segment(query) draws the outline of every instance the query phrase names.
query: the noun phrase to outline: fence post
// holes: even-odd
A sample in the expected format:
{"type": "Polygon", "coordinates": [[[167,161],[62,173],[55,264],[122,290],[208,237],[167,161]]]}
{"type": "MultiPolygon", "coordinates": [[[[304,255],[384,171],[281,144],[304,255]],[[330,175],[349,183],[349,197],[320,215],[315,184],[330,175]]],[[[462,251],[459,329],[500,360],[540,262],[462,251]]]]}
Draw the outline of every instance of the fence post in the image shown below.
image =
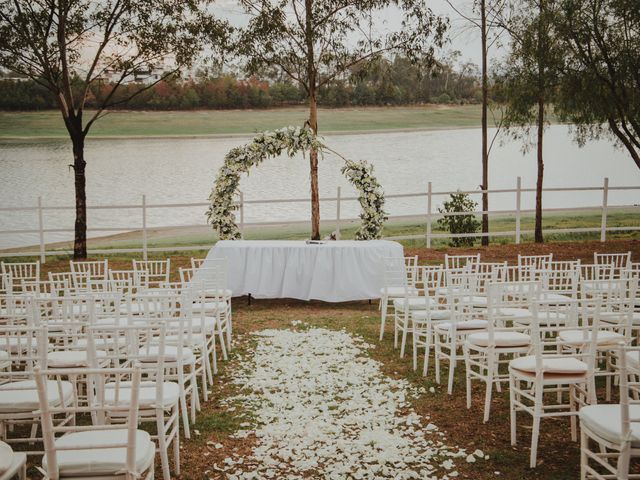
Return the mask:
{"type": "Polygon", "coordinates": [[[40,258],[40,262],[44,264],[46,261],[44,237],[43,211],[42,206],[42,198],[40,195],[37,200],[38,215],[39,231],[39,240],[40,258]]]}
{"type": "Polygon", "coordinates": [[[146,198],[146,195],[142,194],[142,225],[143,247],[143,258],[146,262],[148,259],[148,250],[147,252],[148,247],[147,226],[146,198]]]}
{"type": "Polygon", "coordinates": [[[521,181],[521,177],[519,176],[517,177],[516,194],[516,232],[515,243],[520,245],[521,239],[521,181]]]}
{"type": "Polygon", "coordinates": [[[601,230],[601,234],[600,241],[605,243],[606,239],[607,219],[608,196],[609,182],[608,177],[605,177],[604,180],[603,190],[602,211],[601,230]]]}
{"type": "Polygon", "coordinates": [[[239,192],[240,210],[240,228],[241,238],[244,239],[244,196],[242,191],[239,192]]]}
{"type": "Polygon", "coordinates": [[[340,227],[341,205],[341,187],[339,186],[337,187],[336,208],[336,240],[340,240],[341,236],[340,227]]]}
{"type": "Polygon", "coordinates": [[[427,214],[426,237],[426,247],[431,249],[431,233],[432,225],[431,227],[432,219],[432,183],[428,181],[427,196],[427,214]]]}

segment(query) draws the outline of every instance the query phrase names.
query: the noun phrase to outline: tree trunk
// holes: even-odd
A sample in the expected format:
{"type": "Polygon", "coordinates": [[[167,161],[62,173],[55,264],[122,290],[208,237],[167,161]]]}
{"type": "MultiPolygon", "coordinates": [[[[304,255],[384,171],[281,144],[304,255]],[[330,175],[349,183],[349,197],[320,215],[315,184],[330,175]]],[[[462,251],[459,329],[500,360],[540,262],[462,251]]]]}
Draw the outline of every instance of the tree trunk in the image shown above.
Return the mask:
{"type": "MultiPolygon", "coordinates": [[[[320,240],[320,218],[319,197],[318,174],[318,152],[315,148],[310,151],[310,175],[311,197],[311,213],[312,229],[311,238],[314,240],[320,240]]],[[[310,106],[310,111],[309,124],[314,133],[317,134],[317,102],[315,88],[314,88],[309,100],[310,106]]]]}
{"type": "Polygon", "coordinates": [[[544,172],[543,149],[544,119],[544,97],[540,94],[538,98],[537,138],[537,172],[536,195],[535,229],[535,243],[544,243],[542,229],[542,195],[544,172]]]}
{"type": "MultiPolygon", "coordinates": [[[[481,0],[480,4],[481,12],[481,32],[482,54],[482,186],[482,190],[488,190],[488,136],[487,119],[488,97],[487,48],[487,33],[486,10],[485,0],[481,0]]],[[[482,213],[482,232],[485,236],[482,237],[481,244],[485,246],[489,245],[489,237],[486,235],[489,231],[489,220],[488,213],[482,213]]],[[[488,192],[482,193],[482,211],[487,212],[489,209],[489,203],[488,192]]]]}
{"type": "Polygon", "coordinates": [[[84,135],[81,133],[72,135],[74,163],[73,163],[75,182],[76,215],[75,224],[74,255],[74,259],[81,259],[87,257],[87,221],[86,198],[86,180],[85,173],[86,163],[84,159],[84,135]]]}
{"type": "MultiPolygon", "coordinates": [[[[313,0],[305,0],[305,36],[307,63],[307,74],[309,105],[309,126],[316,135],[318,130],[317,113],[317,75],[314,52],[313,14],[313,0]]],[[[311,220],[312,226],[311,239],[316,240],[320,240],[320,217],[319,198],[318,175],[318,152],[315,148],[310,150],[310,178],[311,200],[311,220]]]]}
{"type": "Polygon", "coordinates": [[[545,32],[543,25],[545,10],[544,0],[540,0],[539,5],[538,32],[537,46],[538,78],[538,92],[537,132],[537,172],[536,195],[535,224],[534,235],[535,243],[544,243],[542,228],[542,203],[544,170],[543,151],[544,119],[545,91],[545,82],[544,78],[545,72],[544,57],[546,53],[544,40],[545,32]]]}

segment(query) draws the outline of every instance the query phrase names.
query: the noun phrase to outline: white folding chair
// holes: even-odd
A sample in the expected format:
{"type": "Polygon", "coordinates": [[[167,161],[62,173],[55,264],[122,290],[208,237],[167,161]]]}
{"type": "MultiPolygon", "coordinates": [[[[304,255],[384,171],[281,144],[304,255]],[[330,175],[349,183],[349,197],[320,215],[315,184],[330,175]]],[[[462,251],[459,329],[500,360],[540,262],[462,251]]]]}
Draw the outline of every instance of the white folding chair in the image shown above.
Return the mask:
{"type": "Polygon", "coordinates": [[[518,254],[518,270],[517,268],[518,278],[511,280],[526,281],[534,281],[538,280],[538,272],[544,270],[548,270],[551,262],[553,261],[553,253],[543,255],[524,255],[518,254]]]}
{"type": "Polygon", "coordinates": [[[456,276],[456,280],[451,282],[446,297],[446,310],[450,316],[447,320],[433,323],[434,339],[434,353],[436,381],[439,385],[441,372],[440,365],[442,360],[447,361],[449,373],[447,387],[448,394],[452,395],[455,370],[458,362],[464,360],[464,356],[458,352],[469,335],[476,335],[487,327],[487,321],[479,317],[478,313],[474,306],[477,276],[473,273],[463,272],[456,273],[448,271],[450,278],[456,276]]]}
{"type": "Polygon", "coordinates": [[[595,367],[600,313],[598,307],[591,309],[581,305],[581,325],[577,327],[547,327],[537,322],[537,306],[534,302],[533,320],[531,324],[531,335],[533,342],[533,354],[519,357],[509,362],[511,444],[515,447],[517,439],[517,412],[525,412],[532,416],[533,422],[530,457],[530,467],[534,468],[537,463],[537,452],[541,419],[553,417],[570,417],[571,421],[570,433],[573,441],[577,441],[577,416],[580,406],[595,402],[595,367]],[[578,336],[571,339],[571,343],[565,342],[562,338],[563,329],[572,329],[578,336]],[[564,403],[561,393],[568,390],[568,403],[564,403]],[[554,396],[548,393],[555,393],[556,403],[549,403],[554,396]]]}
{"type": "MultiPolygon", "coordinates": [[[[38,411],[38,393],[32,374],[36,367],[47,367],[48,332],[45,328],[26,326],[0,326],[0,352],[10,363],[10,367],[0,371],[0,440],[13,444],[28,445],[32,447],[25,452],[31,454],[38,454],[43,452],[34,449],[33,444],[41,440],[37,433],[41,415],[38,411]],[[20,435],[15,426],[25,427],[31,426],[30,433],[26,435],[20,435]]],[[[77,405],[78,401],[72,382],[65,381],[55,384],[49,383],[47,393],[50,405],[57,405],[60,397],[64,403],[77,405]]],[[[71,417],[57,417],[55,421],[68,422],[71,417]]]]}
{"type": "MultiPolygon", "coordinates": [[[[180,417],[180,386],[175,382],[165,381],[165,326],[163,322],[149,317],[146,322],[139,322],[135,325],[125,326],[95,326],[90,328],[89,335],[93,344],[105,352],[112,368],[130,368],[138,364],[141,374],[138,411],[139,422],[154,423],[156,432],[151,439],[157,442],[164,480],[170,480],[169,448],[173,448],[174,471],[175,475],[180,475],[180,439],[179,435],[180,417]]],[[[129,383],[120,384],[120,403],[125,404],[133,393],[129,383]]],[[[126,420],[126,413],[106,411],[106,416],[110,423],[120,423],[126,420]]],[[[114,399],[117,390],[110,381],[106,386],[105,398],[109,401],[114,399]]]]}
{"type": "Polygon", "coordinates": [[[108,260],[106,259],[99,261],[78,261],[70,260],[70,267],[74,280],[77,276],[79,284],[87,280],[98,281],[103,280],[103,281],[108,279],[108,274],[109,270],[108,265],[108,260]]]}
{"type": "MultiPolygon", "coordinates": [[[[415,285],[415,268],[417,261],[417,256],[415,257],[393,257],[383,258],[380,266],[383,280],[383,286],[380,293],[380,302],[379,306],[381,313],[380,340],[384,339],[383,338],[387,315],[389,314],[389,308],[394,306],[393,300],[397,298],[405,300],[418,295],[418,291],[415,285]]],[[[394,348],[397,348],[397,340],[398,332],[397,327],[394,326],[394,348]]],[[[404,324],[408,327],[408,310],[404,315],[404,324]]]]}
{"type": "Polygon", "coordinates": [[[585,406],[579,412],[581,435],[580,458],[581,478],[604,480],[613,478],[623,480],[640,478],[639,474],[630,472],[630,459],[640,457],[640,401],[637,394],[640,389],[638,362],[640,352],[639,347],[625,346],[623,342],[617,348],[617,355],[620,361],[620,404],[602,404],[585,406]],[[597,445],[597,449],[591,449],[592,445],[597,445]]]}
{"type": "Polygon", "coordinates": [[[108,478],[120,478],[128,480],[153,479],[154,471],[155,446],[147,432],[137,429],[141,370],[137,367],[132,369],[80,369],[72,373],[86,375],[90,380],[89,385],[91,402],[85,407],[70,405],[61,397],[53,406],[50,401],[49,390],[57,390],[63,383],[61,378],[70,372],[65,371],[36,369],[35,376],[38,393],[45,451],[42,463],[42,472],[46,478],[53,480],[76,477],[101,479],[108,478]],[[60,415],[71,416],[76,419],[82,416],[91,417],[92,423],[88,425],[76,420],[66,425],[57,425],[53,418],[60,415]],[[123,411],[128,416],[125,424],[105,424],[105,415],[123,411]],[[127,384],[129,393],[121,396],[121,386],[127,384]]]}
{"type": "Polygon", "coordinates": [[[484,423],[488,421],[490,413],[492,395],[494,384],[500,392],[501,384],[509,381],[508,375],[500,374],[500,366],[509,363],[510,359],[530,352],[532,339],[529,333],[529,326],[523,320],[530,320],[534,317],[531,311],[532,305],[540,298],[540,284],[536,282],[505,282],[488,284],[488,301],[486,313],[486,331],[473,333],[467,336],[464,345],[464,355],[466,371],[466,384],[467,408],[471,408],[471,393],[472,381],[477,380],[485,383],[484,423]]]}

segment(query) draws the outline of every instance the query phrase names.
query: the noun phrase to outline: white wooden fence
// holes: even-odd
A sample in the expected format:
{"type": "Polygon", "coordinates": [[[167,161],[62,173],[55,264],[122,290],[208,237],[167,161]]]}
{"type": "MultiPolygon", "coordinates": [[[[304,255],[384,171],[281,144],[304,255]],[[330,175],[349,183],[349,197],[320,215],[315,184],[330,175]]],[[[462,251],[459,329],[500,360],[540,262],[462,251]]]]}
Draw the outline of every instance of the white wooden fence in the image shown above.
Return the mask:
{"type": "MultiPolygon", "coordinates": [[[[515,220],[515,231],[498,231],[485,234],[479,232],[466,234],[432,233],[432,222],[443,216],[468,215],[468,212],[438,213],[434,208],[435,200],[453,193],[482,194],[484,190],[456,191],[434,191],[430,181],[425,192],[407,193],[385,195],[386,199],[403,198],[425,198],[428,206],[425,213],[426,231],[419,234],[384,237],[390,240],[410,240],[423,239],[429,249],[433,239],[460,237],[514,237],[515,243],[520,243],[523,235],[533,234],[533,230],[522,230],[521,221],[524,214],[535,213],[534,209],[522,209],[522,193],[535,192],[535,188],[522,188],[521,177],[517,177],[515,189],[488,189],[489,195],[510,193],[514,195],[515,209],[505,210],[474,211],[476,215],[486,214],[495,216],[513,215],[515,220]]],[[[186,203],[148,204],[144,194],[140,204],[118,205],[101,205],[87,206],[88,210],[108,210],[139,209],[141,214],[141,224],[136,226],[98,227],[87,228],[88,233],[104,232],[142,231],[142,248],[94,249],[88,251],[89,255],[119,253],[142,253],[145,260],[149,252],[206,250],[210,249],[212,245],[200,245],[153,247],[148,247],[148,236],[147,213],[149,209],[202,207],[207,208],[209,203],[186,203]]],[[[615,207],[638,208],[638,225],[615,227],[607,227],[607,215],[609,207],[609,195],[610,191],[640,190],[640,186],[610,186],[608,178],[604,178],[603,186],[581,187],[558,187],[544,188],[543,192],[575,192],[598,191],[602,192],[602,202],[598,206],[545,208],[543,212],[599,211],[601,215],[601,227],[549,229],[543,230],[545,234],[587,233],[600,232],[600,240],[605,242],[607,232],[618,231],[640,231],[640,205],[617,205],[615,207]]],[[[59,255],[68,252],[60,249],[48,250],[44,239],[46,233],[74,232],[73,228],[44,228],[44,212],[55,210],[75,210],[75,206],[45,206],[42,197],[38,197],[37,204],[33,206],[9,207],[1,207],[0,212],[29,211],[37,211],[37,228],[5,230],[0,230],[0,235],[32,234],[37,233],[39,240],[39,251],[24,251],[0,252],[0,257],[34,256],[39,255],[41,262],[45,262],[47,255],[59,255]]],[[[245,200],[241,191],[238,198],[239,212],[239,227],[243,234],[246,227],[285,225],[308,224],[308,221],[277,221],[246,223],[244,219],[246,206],[254,204],[275,204],[309,202],[309,198],[297,199],[245,200]]],[[[341,207],[343,202],[356,202],[358,197],[342,197],[340,187],[337,187],[336,197],[321,198],[321,202],[336,201],[335,219],[323,219],[324,222],[335,223],[335,229],[338,235],[344,223],[357,219],[341,219],[341,207]]],[[[390,219],[417,219],[416,214],[391,216],[390,219]]],[[[203,227],[199,224],[195,225],[163,226],[163,228],[184,228],[203,227]]]]}

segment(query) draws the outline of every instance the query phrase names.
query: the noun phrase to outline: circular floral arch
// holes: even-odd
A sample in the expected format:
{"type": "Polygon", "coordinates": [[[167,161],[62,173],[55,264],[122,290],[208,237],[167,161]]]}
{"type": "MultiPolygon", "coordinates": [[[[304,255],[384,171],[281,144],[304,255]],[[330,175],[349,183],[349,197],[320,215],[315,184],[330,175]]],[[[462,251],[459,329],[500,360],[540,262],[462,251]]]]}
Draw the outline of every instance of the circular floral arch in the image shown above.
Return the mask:
{"type": "Polygon", "coordinates": [[[359,192],[359,202],[361,206],[361,224],[355,236],[357,240],[366,240],[377,239],[381,237],[383,225],[387,218],[384,209],[384,194],[381,186],[373,175],[373,166],[364,161],[357,162],[346,159],[321,143],[309,128],[291,127],[260,133],[248,144],[230,150],[225,157],[224,165],[219,170],[213,190],[209,197],[211,204],[206,214],[209,222],[219,235],[220,239],[241,239],[241,233],[235,221],[235,212],[239,205],[233,201],[239,186],[241,173],[248,173],[251,168],[260,164],[266,159],[278,156],[285,152],[290,157],[299,152],[305,152],[314,148],[321,152],[330,151],[340,156],[346,162],[341,170],[348,180],[359,192]]]}

